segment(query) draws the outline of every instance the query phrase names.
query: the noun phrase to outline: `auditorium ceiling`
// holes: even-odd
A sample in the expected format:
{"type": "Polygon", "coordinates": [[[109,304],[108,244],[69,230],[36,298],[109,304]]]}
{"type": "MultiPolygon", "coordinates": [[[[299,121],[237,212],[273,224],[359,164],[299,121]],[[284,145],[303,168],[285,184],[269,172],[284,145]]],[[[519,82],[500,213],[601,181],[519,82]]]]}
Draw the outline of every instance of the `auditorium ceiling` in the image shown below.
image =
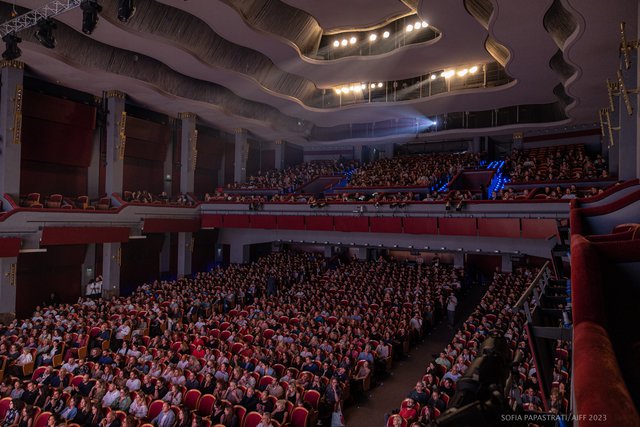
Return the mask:
{"type": "MultiPolygon", "coordinates": [[[[608,105],[605,79],[614,79],[619,66],[620,22],[627,19],[626,34],[635,40],[638,2],[631,0],[608,2],[593,0],[407,0],[403,1],[381,0],[135,0],[137,11],[126,23],[117,19],[118,0],[99,0],[103,7],[97,26],[91,35],[82,34],[82,11],[78,8],[57,16],[56,49],[46,49],[33,37],[33,29],[21,31],[22,58],[30,73],[61,85],[98,95],[109,89],[121,89],[138,105],[173,116],[186,111],[196,113],[202,122],[228,131],[243,127],[265,140],[283,139],[300,145],[371,144],[420,138],[445,138],[478,133],[503,133],[548,127],[571,126],[597,122],[597,110],[608,105]],[[525,111],[538,118],[527,122],[525,111]],[[491,116],[489,126],[479,118],[491,116]]],[[[44,0],[15,0],[16,7],[32,9],[44,5],[44,0]]],[[[7,21],[11,3],[0,2],[0,14],[7,21]]]]}

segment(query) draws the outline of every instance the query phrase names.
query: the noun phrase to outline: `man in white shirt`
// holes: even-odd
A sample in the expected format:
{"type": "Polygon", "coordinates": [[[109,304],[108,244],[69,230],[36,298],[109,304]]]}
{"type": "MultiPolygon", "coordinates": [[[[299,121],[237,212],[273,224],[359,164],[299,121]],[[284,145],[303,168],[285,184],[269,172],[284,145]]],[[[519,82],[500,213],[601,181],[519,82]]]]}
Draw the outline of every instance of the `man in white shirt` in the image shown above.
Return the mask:
{"type": "Polygon", "coordinates": [[[140,379],[136,376],[135,372],[131,372],[129,378],[126,382],[126,384],[127,388],[131,391],[136,391],[140,389],[141,387],[141,383],[140,379]]]}
{"type": "Polygon", "coordinates": [[[78,367],[78,363],[74,361],[76,360],[74,358],[70,357],[67,362],[62,365],[62,369],[64,369],[68,372],[73,373],[78,367]]]}
{"type": "Polygon", "coordinates": [[[117,389],[114,383],[110,383],[108,389],[107,393],[104,396],[102,400],[102,406],[105,407],[111,407],[113,403],[119,399],[120,395],[120,393],[117,389]]]}

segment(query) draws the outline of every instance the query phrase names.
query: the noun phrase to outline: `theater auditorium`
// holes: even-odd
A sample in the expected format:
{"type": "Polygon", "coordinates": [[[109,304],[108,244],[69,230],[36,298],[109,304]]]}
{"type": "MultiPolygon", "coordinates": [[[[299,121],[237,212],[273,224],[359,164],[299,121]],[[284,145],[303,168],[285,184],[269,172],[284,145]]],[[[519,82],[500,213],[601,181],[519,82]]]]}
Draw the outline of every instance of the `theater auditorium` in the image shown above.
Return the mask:
{"type": "Polygon", "coordinates": [[[639,3],[632,0],[0,0],[0,427],[275,427],[640,426],[640,326],[640,222],[639,3]]]}

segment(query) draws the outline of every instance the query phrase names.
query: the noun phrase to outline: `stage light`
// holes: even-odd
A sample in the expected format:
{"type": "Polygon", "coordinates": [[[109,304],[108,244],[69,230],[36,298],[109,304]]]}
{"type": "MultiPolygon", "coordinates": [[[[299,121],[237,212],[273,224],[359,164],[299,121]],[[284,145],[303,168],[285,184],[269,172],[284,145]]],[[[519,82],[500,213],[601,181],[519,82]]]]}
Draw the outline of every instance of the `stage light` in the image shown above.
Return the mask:
{"type": "Polygon", "coordinates": [[[461,77],[465,76],[468,72],[469,70],[465,68],[466,69],[459,70],[457,73],[458,76],[461,77]]]}
{"type": "Polygon", "coordinates": [[[341,46],[345,47],[346,46],[348,45],[348,41],[347,39],[343,39],[341,42],[341,46]]]}
{"type": "Polygon", "coordinates": [[[383,87],[383,83],[381,82],[380,81],[377,85],[378,88],[382,88],[383,87]]]}
{"type": "Polygon", "coordinates": [[[440,76],[445,78],[449,78],[453,76],[455,74],[454,70],[450,70],[442,72],[440,76]]]}
{"type": "Polygon", "coordinates": [[[341,92],[342,92],[340,88],[336,88],[335,90],[336,94],[341,94],[341,92]]]}
{"type": "Polygon", "coordinates": [[[410,24],[406,26],[406,32],[412,32],[414,28],[413,25],[410,24]]]}
{"type": "Polygon", "coordinates": [[[371,89],[373,89],[377,86],[376,85],[375,83],[371,83],[370,86],[371,89]]]}
{"type": "Polygon", "coordinates": [[[422,25],[421,22],[417,22],[414,24],[414,28],[416,29],[420,29],[422,25]]]}
{"type": "Polygon", "coordinates": [[[135,14],[136,8],[134,4],[134,0],[118,0],[118,19],[122,22],[127,22],[135,14]]]}
{"type": "Polygon", "coordinates": [[[333,43],[333,46],[337,48],[338,47],[340,46],[340,42],[337,40],[336,39],[333,43]]]}
{"type": "Polygon", "coordinates": [[[342,88],[342,92],[345,93],[349,93],[350,89],[350,88],[346,86],[342,88]]]}
{"type": "Polygon", "coordinates": [[[353,36],[349,39],[349,43],[353,45],[354,44],[357,42],[357,38],[354,36],[353,36]]]}
{"type": "Polygon", "coordinates": [[[436,74],[432,74],[430,77],[431,80],[435,80],[437,77],[437,75],[436,74]]]}
{"type": "Polygon", "coordinates": [[[369,40],[372,42],[376,40],[377,39],[377,35],[374,33],[375,34],[371,34],[369,37],[369,40]]]}
{"type": "Polygon", "coordinates": [[[2,39],[5,42],[6,48],[2,55],[5,60],[12,60],[16,59],[21,56],[21,50],[17,44],[23,40],[14,33],[10,33],[5,35],[2,39]]]}
{"type": "Polygon", "coordinates": [[[422,28],[426,29],[427,28],[429,24],[425,21],[423,21],[422,24],[422,28]]]}
{"type": "Polygon", "coordinates": [[[98,20],[98,13],[102,11],[102,6],[97,3],[97,0],[83,0],[80,6],[83,13],[82,30],[83,33],[89,35],[93,32],[97,24],[98,20]]]}
{"type": "Polygon", "coordinates": [[[385,39],[389,37],[390,36],[390,32],[389,31],[385,31],[383,34],[383,38],[385,39]]]}
{"type": "Polygon", "coordinates": [[[57,28],[56,23],[51,19],[40,19],[37,24],[38,29],[35,34],[35,38],[45,47],[51,49],[55,48],[56,44],[56,40],[53,34],[53,30],[57,28]]]}
{"type": "Polygon", "coordinates": [[[479,66],[472,66],[469,70],[470,73],[473,74],[477,72],[479,68],[477,67],[479,66]]]}
{"type": "Polygon", "coordinates": [[[361,84],[360,87],[361,90],[365,90],[366,88],[366,84],[361,84]]]}

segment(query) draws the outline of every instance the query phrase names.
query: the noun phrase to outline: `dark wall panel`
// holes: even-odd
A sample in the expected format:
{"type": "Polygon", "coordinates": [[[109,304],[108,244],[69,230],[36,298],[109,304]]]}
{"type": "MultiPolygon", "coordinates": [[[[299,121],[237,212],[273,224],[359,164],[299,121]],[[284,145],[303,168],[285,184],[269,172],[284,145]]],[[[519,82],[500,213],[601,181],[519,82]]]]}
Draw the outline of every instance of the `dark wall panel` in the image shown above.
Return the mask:
{"type": "Polygon", "coordinates": [[[222,186],[227,186],[225,185],[234,182],[234,169],[235,159],[234,144],[226,144],[224,148],[225,157],[224,182],[222,186]]]}
{"type": "Polygon", "coordinates": [[[159,255],[164,241],[164,235],[151,233],[143,240],[132,240],[122,245],[122,260],[120,280],[121,281],[120,288],[122,295],[128,295],[140,285],[144,283],[158,279],[160,275],[160,259],[159,255]]]}
{"type": "Polygon", "coordinates": [[[438,231],[437,218],[421,218],[405,217],[403,221],[404,232],[412,234],[437,234],[438,231]]]}
{"type": "Polygon", "coordinates": [[[86,167],[78,167],[52,163],[22,160],[22,165],[20,173],[20,190],[21,194],[27,194],[33,192],[37,192],[41,193],[43,197],[50,194],[59,193],[71,197],[87,194],[88,182],[88,171],[86,167]]]}
{"type": "Polygon", "coordinates": [[[402,218],[384,217],[370,217],[370,231],[376,233],[402,233],[402,218]]]}
{"type": "Polygon", "coordinates": [[[439,218],[439,233],[443,235],[453,235],[472,236],[476,236],[477,234],[476,218],[439,218]]]}
{"type": "Polygon", "coordinates": [[[517,218],[478,218],[478,235],[484,237],[499,237],[520,238],[520,220],[517,218]]]}
{"type": "Polygon", "coordinates": [[[16,297],[16,313],[19,318],[29,315],[37,305],[48,299],[51,293],[55,293],[58,301],[69,303],[75,302],[81,294],[82,268],[81,267],[84,261],[86,249],[86,245],[61,246],[49,247],[45,253],[33,253],[19,254],[18,259],[16,297]]]}
{"type": "Polygon", "coordinates": [[[129,158],[125,157],[124,163],[123,182],[123,189],[131,191],[146,190],[154,194],[158,194],[164,190],[163,175],[164,170],[163,166],[163,162],[154,161],[136,158],[129,158]]]}
{"type": "Polygon", "coordinates": [[[208,271],[215,265],[215,245],[217,240],[218,232],[217,230],[202,230],[193,234],[194,243],[192,257],[192,271],[195,272],[208,271]]]}
{"type": "Polygon", "coordinates": [[[285,167],[291,166],[302,163],[304,159],[304,153],[302,148],[293,145],[287,142],[284,149],[284,161],[285,167]]]}
{"type": "Polygon", "coordinates": [[[333,222],[334,218],[330,216],[306,216],[305,218],[306,230],[321,230],[332,231],[334,230],[334,226],[333,222]]]}
{"type": "Polygon", "coordinates": [[[171,136],[171,127],[135,117],[128,116],[126,120],[126,142],[123,179],[123,189],[131,191],[146,190],[154,194],[158,194],[164,190],[164,163],[171,136]]]}
{"type": "Polygon", "coordinates": [[[261,153],[261,167],[262,171],[266,171],[271,170],[276,168],[275,161],[275,150],[263,150],[261,153]]]}

